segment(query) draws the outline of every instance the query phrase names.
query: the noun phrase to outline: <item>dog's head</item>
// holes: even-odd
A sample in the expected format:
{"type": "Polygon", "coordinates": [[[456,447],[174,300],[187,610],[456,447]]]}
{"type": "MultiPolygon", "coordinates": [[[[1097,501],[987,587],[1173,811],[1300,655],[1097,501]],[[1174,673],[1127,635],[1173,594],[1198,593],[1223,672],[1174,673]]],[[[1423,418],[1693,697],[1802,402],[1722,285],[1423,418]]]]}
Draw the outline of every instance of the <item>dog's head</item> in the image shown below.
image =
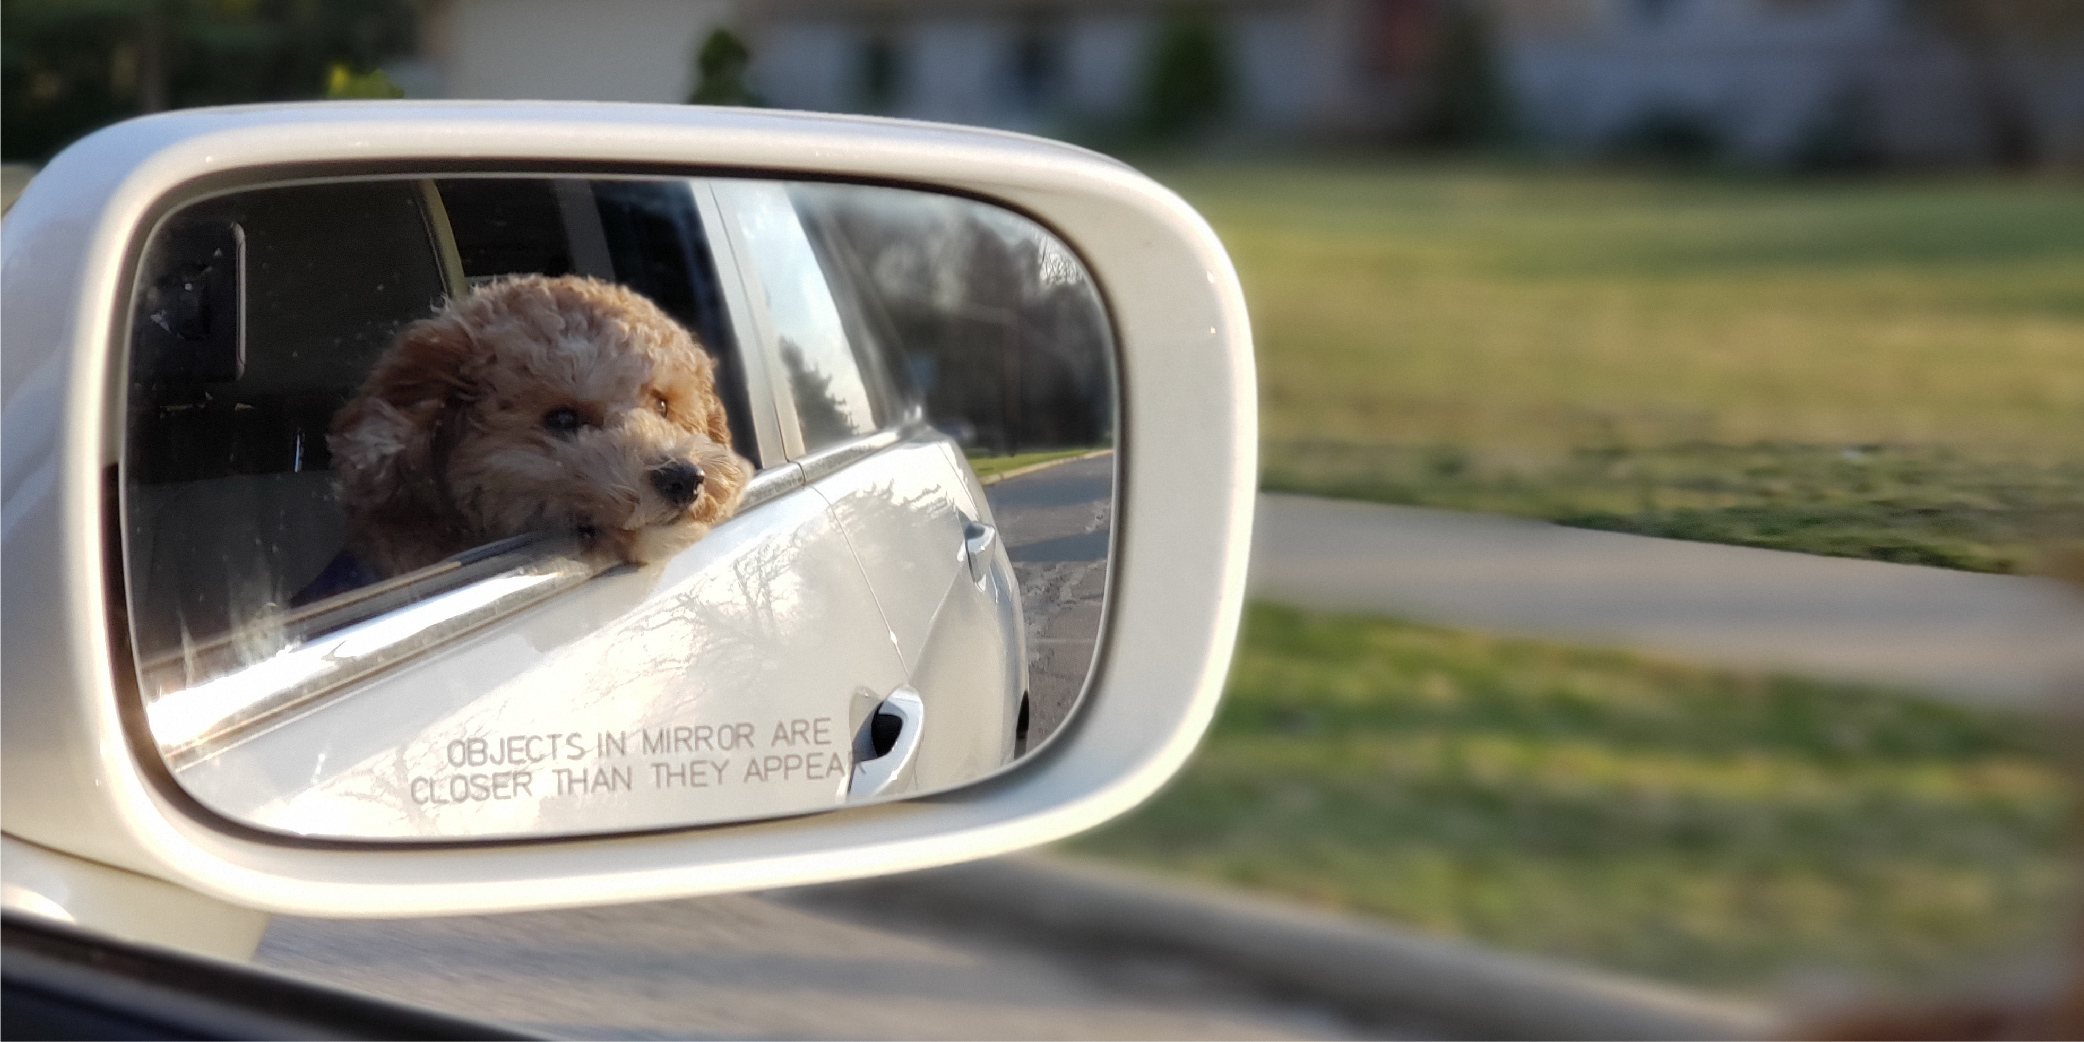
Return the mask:
{"type": "Polygon", "coordinates": [[[358,395],[335,419],[331,435],[339,495],[363,549],[391,572],[406,570],[485,542],[530,532],[573,531],[604,557],[643,563],[662,559],[693,543],[734,511],[753,467],[732,450],[726,415],[715,388],[715,362],[682,327],[639,293],[589,278],[524,276],[495,281],[402,330],[358,395]]]}

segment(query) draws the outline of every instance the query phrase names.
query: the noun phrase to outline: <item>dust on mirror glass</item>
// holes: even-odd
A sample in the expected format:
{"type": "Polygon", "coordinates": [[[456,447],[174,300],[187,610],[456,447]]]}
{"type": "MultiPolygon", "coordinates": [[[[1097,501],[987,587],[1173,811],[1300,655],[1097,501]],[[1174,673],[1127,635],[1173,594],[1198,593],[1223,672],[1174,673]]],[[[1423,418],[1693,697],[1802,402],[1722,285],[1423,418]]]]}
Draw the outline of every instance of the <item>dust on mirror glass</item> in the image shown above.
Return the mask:
{"type": "Polygon", "coordinates": [[[1093,662],[1106,588],[1116,473],[1113,334],[1094,281],[1068,246],[1025,216],[971,199],[883,187],[716,178],[585,178],[489,174],[286,181],[191,201],[160,221],[143,246],[128,329],[127,427],[120,469],[125,602],[144,720],[175,782],[206,808],[251,828],[319,838],[393,840],[568,835],[746,820],[934,792],[994,774],[1053,735],[1076,705],[1093,662]]]}

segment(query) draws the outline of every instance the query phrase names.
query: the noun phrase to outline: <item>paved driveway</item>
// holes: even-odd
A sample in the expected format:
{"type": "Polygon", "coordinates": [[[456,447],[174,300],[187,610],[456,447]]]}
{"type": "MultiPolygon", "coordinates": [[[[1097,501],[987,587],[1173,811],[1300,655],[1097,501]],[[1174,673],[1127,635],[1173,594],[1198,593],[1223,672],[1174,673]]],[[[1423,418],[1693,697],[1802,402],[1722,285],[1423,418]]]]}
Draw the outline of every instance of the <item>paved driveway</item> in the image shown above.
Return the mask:
{"type": "Polygon", "coordinates": [[[1260,499],[1249,589],[1254,597],[1316,609],[1368,612],[1457,627],[1647,650],[1719,665],[1775,669],[1905,686],[1985,704],[2026,705],[2045,702],[2084,677],[2084,598],[2053,580],[1983,574],[1582,530],[1513,518],[1266,493],[1260,499]]]}
{"type": "Polygon", "coordinates": [[[1052,734],[1073,709],[1092,664],[1104,598],[1113,502],[1113,458],[1112,453],[1048,467],[998,482],[985,490],[1022,589],[1030,659],[1031,746],[1052,734]]]}

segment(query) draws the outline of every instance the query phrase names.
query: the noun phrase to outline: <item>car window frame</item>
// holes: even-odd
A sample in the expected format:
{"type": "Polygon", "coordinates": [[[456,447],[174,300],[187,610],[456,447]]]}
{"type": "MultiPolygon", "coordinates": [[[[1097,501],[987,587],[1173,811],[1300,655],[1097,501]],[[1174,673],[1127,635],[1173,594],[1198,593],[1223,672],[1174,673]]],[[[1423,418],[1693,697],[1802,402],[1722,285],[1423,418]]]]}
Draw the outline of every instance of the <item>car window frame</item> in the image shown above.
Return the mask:
{"type": "MultiPolygon", "coordinates": [[[[717,181],[754,181],[788,188],[788,179],[718,178],[709,180],[723,242],[727,243],[738,278],[748,325],[758,338],[761,358],[787,459],[805,466],[804,481],[812,481],[865,454],[890,446],[918,419],[902,395],[895,393],[892,374],[876,369],[865,359],[844,319],[844,305],[818,250],[816,229],[802,225],[806,246],[819,263],[819,281],[838,316],[848,349],[847,356],[870,399],[871,410],[883,414],[870,430],[810,448],[791,389],[779,378],[779,338],[765,286],[750,258],[751,246],[745,239],[742,220],[713,188],[717,181]]],[[[790,212],[803,220],[790,197],[790,212]]]]}
{"type": "Polygon", "coordinates": [[[925,403],[903,366],[893,365],[892,354],[904,350],[884,301],[867,273],[859,269],[857,259],[840,247],[828,215],[806,208],[800,193],[806,182],[784,182],[785,186],[823,275],[869,392],[887,416],[882,429],[906,429],[925,422],[925,403]]]}
{"type": "Polygon", "coordinates": [[[738,450],[752,460],[761,473],[786,469],[801,452],[799,437],[792,452],[792,432],[795,428],[795,412],[774,372],[770,346],[772,339],[771,322],[751,296],[746,280],[754,275],[744,259],[744,247],[714,187],[712,178],[693,177],[684,179],[694,197],[703,226],[727,316],[731,324],[746,383],[746,396],[757,444],[738,450]]]}
{"type": "MultiPolygon", "coordinates": [[[[171,768],[353,693],[360,685],[433,654],[476,632],[557,598],[615,567],[585,562],[570,538],[545,532],[494,542],[419,570],[320,600],[272,619],[292,638],[278,654],[308,658],[321,664],[294,682],[274,685],[220,711],[193,710],[194,724],[170,724],[179,740],[155,740],[145,745],[171,768]],[[355,639],[356,627],[397,618],[409,609],[436,620],[380,640],[355,639]],[[361,650],[350,657],[328,651],[346,639],[361,650]],[[488,583],[510,588],[509,593],[487,598],[488,583]]],[[[745,377],[747,407],[758,444],[739,450],[757,465],[730,524],[806,484],[803,468],[787,454],[766,342],[757,337],[756,314],[742,280],[748,274],[724,236],[730,230],[706,177],[603,174],[605,178],[683,183],[693,194],[745,377]]],[[[168,678],[190,675],[192,664],[236,658],[245,627],[235,627],[173,655],[138,656],[125,619],[122,669],[135,679],[145,721],[157,721],[152,709],[167,699],[246,672],[254,661],[183,684],[166,684],[168,678]]],[[[470,291],[463,264],[437,185],[441,175],[372,173],[348,179],[412,183],[435,262],[452,294],[470,291]]],[[[310,176],[255,181],[170,201],[131,246],[139,254],[187,208],[219,196],[258,189],[337,181],[339,177],[310,176]]],[[[116,356],[130,362],[136,289],[133,285],[115,329],[116,356]]],[[[127,606],[131,555],[128,535],[120,523],[110,537],[127,606]]],[[[118,517],[128,517],[132,506],[120,462],[110,472],[118,517]]],[[[555,173],[474,171],[471,176],[560,177],[555,173]]],[[[127,416],[127,406],[119,402],[112,415],[127,416]]],[[[170,705],[167,717],[182,715],[170,705]]]]}

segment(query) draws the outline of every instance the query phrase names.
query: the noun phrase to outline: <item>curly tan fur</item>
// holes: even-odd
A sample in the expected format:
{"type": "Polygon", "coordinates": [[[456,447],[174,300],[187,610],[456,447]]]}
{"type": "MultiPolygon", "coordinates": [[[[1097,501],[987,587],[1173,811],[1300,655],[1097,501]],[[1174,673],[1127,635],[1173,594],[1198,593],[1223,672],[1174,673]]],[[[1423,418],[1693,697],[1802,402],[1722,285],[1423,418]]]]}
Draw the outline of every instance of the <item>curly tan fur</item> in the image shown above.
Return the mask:
{"type": "Polygon", "coordinates": [[[601,556],[640,564],[664,559],[692,544],[733,513],[754,468],[733,450],[726,415],[715,388],[715,362],[686,330],[639,293],[590,278],[525,276],[497,280],[402,330],[375,367],[359,395],[336,415],[328,440],[337,471],[336,494],[350,521],[350,549],[387,575],[410,571],[487,542],[531,532],[575,531],[601,556]],[[680,507],[661,491],[652,475],[675,461],[699,467],[702,481],[692,502],[680,507]]]}

